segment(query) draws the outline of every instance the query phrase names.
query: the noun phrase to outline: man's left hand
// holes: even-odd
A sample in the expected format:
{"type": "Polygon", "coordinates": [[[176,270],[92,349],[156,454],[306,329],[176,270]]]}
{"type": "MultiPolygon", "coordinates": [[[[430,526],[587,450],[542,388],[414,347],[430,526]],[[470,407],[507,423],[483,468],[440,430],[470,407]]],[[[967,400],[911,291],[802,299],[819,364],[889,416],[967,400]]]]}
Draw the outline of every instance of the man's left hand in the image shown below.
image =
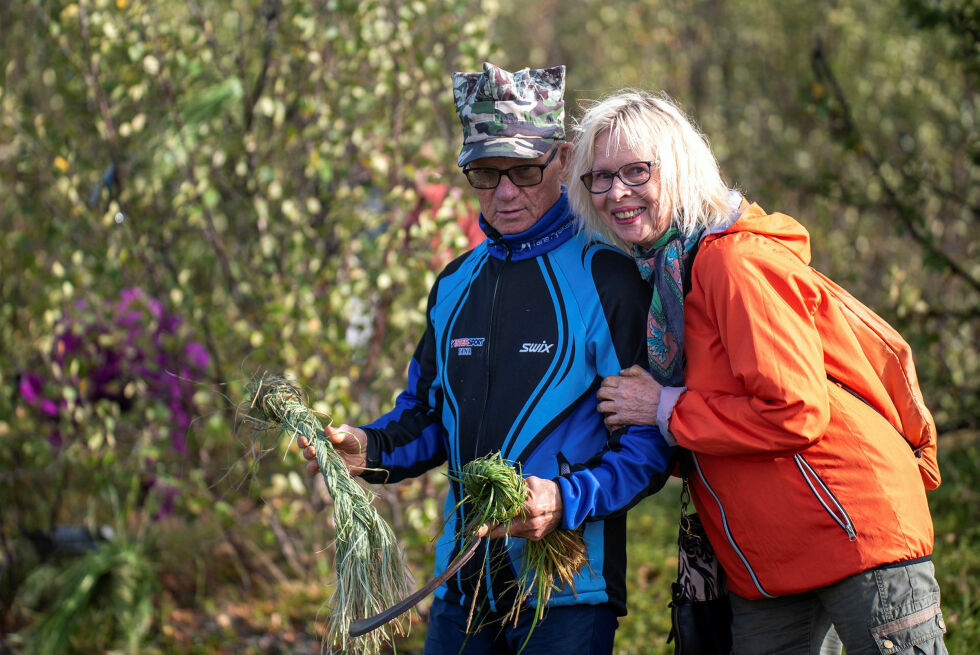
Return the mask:
{"type": "Polygon", "coordinates": [[[550,480],[531,476],[526,479],[529,493],[521,514],[509,526],[497,525],[492,528],[484,525],[478,532],[479,536],[487,536],[494,538],[509,536],[526,538],[535,541],[540,540],[560,526],[563,510],[561,493],[558,485],[550,480]]]}

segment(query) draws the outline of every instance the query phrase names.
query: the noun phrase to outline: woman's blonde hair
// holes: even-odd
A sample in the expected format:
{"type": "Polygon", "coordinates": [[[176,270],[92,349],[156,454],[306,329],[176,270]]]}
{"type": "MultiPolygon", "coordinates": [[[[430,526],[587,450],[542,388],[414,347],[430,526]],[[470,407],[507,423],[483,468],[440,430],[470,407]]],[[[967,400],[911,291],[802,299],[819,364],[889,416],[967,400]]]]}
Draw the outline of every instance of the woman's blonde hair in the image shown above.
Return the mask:
{"type": "Polygon", "coordinates": [[[699,228],[711,229],[725,224],[731,219],[730,190],[722,179],[717,162],[707,141],[669,96],[663,93],[656,96],[640,90],[624,89],[601,100],[591,102],[574,126],[575,140],[568,181],[570,203],[578,218],[580,229],[593,229],[612,242],[629,251],[629,247],[610,230],[594,208],[590,193],[578,178],[594,168],[596,140],[608,131],[607,147],[612,148],[621,142],[644,159],[650,159],[660,180],[660,205],[672,207],[671,223],[688,237],[699,228]]]}

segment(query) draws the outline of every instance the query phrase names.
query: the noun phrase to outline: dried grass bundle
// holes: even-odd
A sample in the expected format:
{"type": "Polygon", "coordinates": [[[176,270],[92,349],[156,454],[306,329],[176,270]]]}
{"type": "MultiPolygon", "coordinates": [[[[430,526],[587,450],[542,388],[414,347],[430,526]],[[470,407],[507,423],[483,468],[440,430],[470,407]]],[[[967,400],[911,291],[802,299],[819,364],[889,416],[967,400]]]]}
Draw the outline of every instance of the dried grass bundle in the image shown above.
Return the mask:
{"type": "Polygon", "coordinates": [[[327,639],[343,652],[358,655],[377,655],[395,634],[405,634],[405,625],[400,620],[356,638],[348,636],[349,625],[355,620],[375,615],[396,603],[407,593],[411,576],[391,528],[371,504],[374,495],[352,477],[342,459],[325,436],[319,418],[307,407],[301,390],[284,379],[266,374],[250,384],[247,390],[246,415],[251,419],[280,429],[291,441],[302,434],[314,444],[317,458],[328,491],[333,499],[333,515],[336,528],[335,559],[337,581],[329,603],[331,610],[327,639]]]}

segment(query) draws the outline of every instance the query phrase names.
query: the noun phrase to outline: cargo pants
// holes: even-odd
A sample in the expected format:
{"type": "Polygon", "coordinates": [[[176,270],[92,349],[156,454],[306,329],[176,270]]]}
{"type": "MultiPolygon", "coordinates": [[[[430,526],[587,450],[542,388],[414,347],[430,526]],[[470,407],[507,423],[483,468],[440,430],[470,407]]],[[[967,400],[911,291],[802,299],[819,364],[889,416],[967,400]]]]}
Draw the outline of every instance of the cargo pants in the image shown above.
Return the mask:
{"type": "Polygon", "coordinates": [[[932,561],[926,560],[874,568],[827,586],[800,594],[756,600],[747,600],[731,594],[732,613],[733,655],[840,655],[842,642],[848,655],[948,655],[943,638],[946,629],[940,608],[940,593],[932,561]]]}

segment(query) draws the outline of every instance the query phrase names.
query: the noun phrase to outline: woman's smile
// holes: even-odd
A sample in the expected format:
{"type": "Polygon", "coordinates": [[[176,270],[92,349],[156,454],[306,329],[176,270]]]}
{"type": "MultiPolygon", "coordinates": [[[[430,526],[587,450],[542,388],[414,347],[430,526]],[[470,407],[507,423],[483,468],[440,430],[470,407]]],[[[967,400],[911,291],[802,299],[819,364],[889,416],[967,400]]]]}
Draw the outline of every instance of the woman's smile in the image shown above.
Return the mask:
{"type": "Polygon", "coordinates": [[[613,210],[611,212],[616,222],[622,225],[626,225],[638,221],[640,216],[644,212],[644,207],[628,207],[613,210]]]}

